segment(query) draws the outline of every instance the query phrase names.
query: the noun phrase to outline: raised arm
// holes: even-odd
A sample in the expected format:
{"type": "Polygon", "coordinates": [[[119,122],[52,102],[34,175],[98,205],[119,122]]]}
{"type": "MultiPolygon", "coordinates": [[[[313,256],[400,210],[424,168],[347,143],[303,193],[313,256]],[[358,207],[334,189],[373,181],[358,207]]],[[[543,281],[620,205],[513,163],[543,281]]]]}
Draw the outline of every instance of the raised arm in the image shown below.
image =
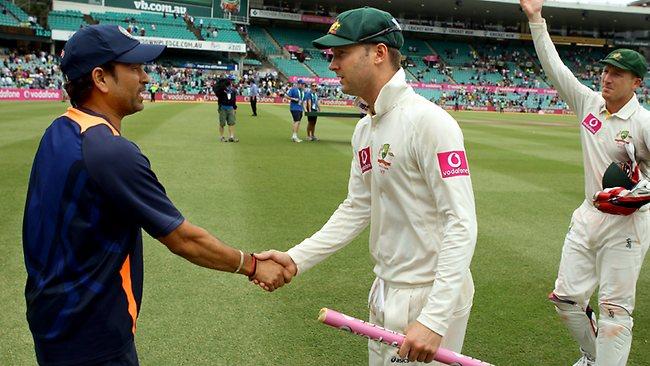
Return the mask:
{"type": "Polygon", "coordinates": [[[520,0],[520,4],[524,12],[528,17],[531,34],[538,57],[543,69],[553,85],[563,99],[573,111],[579,114],[585,99],[592,96],[595,92],[583,84],[574,76],[572,72],[562,61],[554,45],[548,32],[546,23],[542,15],[542,10],[543,0],[520,0]]]}

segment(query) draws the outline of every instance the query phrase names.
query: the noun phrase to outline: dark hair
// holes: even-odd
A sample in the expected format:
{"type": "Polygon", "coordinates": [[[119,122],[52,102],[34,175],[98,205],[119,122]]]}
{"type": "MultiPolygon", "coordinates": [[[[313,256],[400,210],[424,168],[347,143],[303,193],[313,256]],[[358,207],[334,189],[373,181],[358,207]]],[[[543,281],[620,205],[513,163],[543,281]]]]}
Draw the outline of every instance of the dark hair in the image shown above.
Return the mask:
{"type": "MultiPolygon", "coordinates": [[[[70,101],[73,107],[77,107],[81,105],[89,98],[94,87],[94,82],[92,78],[92,71],[74,80],[67,80],[64,85],[64,87],[70,99],[70,101]]],[[[113,77],[116,77],[115,68],[115,62],[109,62],[103,65],[98,66],[113,77]]]]}
{"type": "Polygon", "coordinates": [[[389,54],[390,60],[394,70],[399,70],[401,66],[402,56],[400,52],[397,48],[388,47],[389,54]]]}

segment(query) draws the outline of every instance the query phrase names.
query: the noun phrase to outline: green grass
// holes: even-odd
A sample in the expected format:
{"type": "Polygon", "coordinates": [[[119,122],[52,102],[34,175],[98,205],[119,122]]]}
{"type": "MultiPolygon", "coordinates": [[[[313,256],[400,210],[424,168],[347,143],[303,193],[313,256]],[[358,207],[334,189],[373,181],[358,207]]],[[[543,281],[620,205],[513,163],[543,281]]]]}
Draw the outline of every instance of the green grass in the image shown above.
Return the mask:
{"type": "MultiPolygon", "coordinates": [[[[472,266],[477,290],[463,353],[501,365],[567,365],[576,360],[578,352],[545,296],[552,288],[570,215],[583,199],[582,166],[577,124],[573,117],[464,112],[455,114],[464,132],[476,198],[480,233],[472,266]]],[[[215,104],[157,104],[125,120],[123,134],[137,143],[145,153],[173,201],[190,221],[204,227],[232,245],[252,252],[272,248],[286,250],[320,228],[345,196],[351,152],[349,142],[355,119],[320,118],[318,124],[319,143],[291,144],[288,107],[259,105],[259,118],[250,117],[250,108],[243,104],[238,112],[240,144],[218,143],[215,104]]],[[[156,240],[145,237],[145,288],[136,341],[142,365],[366,365],[366,341],[322,326],[316,319],[319,308],[328,307],[365,319],[367,315],[367,292],[373,278],[366,231],[347,247],[282,289],[268,295],[242,277],[199,268],[172,254],[156,240]]],[[[66,106],[62,103],[2,103],[0,123],[0,251],[0,309],[0,365],[34,365],[33,343],[26,322],[23,290],[25,278],[21,241],[22,214],[31,161],[43,130],[66,106]]],[[[646,264],[638,284],[633,347],[629,365],[650,365],[650,273],[646,264]]]]}

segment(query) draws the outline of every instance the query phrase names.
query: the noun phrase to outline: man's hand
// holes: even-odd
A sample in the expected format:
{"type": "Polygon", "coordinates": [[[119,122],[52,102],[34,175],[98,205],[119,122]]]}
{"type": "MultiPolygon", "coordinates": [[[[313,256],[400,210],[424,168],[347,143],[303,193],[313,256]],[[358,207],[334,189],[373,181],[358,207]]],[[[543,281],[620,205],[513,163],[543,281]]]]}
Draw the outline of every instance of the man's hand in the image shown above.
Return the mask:
{"type": "Polygon", "coordinates": [[[544,0],[520,0],[520,4],[522,9],[528,18],[529,22],[534,23],[541,23],[543,19],[541,13],[544,0]]]}
{"type": "Polygon", "coordinates": [[[258,258],[255,274],[251,279],[255,283],[260,285],[265,290],[271,292],[290,282],[293,276],[290,273],[285,267],[271,260],[261,260],[258,258]]]}
{"type": "MultiPolygon", "coordinates": [[[[283,268],[283,272],[285,283],[289,283],[294,275],[295,276],[297,272],[297,267],[293,260],[287,253],[274,250],[269,250],[264,252],[254,254],[260,264],[263,261],[275,262],[275,264],[283,268]]],[[[267,283],[264,279],[256,277],[252,281],[267,291],[271,288],[271,284],[267,283]]]]}
{"type": "Polygon", "coordinates": [[[408,360],[413,362],[416,361],[428,363],[432,362],[442,340],[442,336],[434,332],[420,323],[416,321],[408,326],[405,330],[405,339],[398,352],[399,358],[404,358],[408,357],[408,360]]]}

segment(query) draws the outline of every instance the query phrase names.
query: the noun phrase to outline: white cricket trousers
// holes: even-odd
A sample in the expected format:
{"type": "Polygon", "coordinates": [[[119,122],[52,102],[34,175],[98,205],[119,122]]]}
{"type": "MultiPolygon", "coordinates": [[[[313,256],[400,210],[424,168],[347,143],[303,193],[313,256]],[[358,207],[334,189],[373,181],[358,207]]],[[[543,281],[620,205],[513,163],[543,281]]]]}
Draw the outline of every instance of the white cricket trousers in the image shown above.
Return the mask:
{"type": "Polygon", "coordinates": [[[628,216],[606,214],[599,211],[590,202],[586,201],[573,212],[570,228],[566,236],[554,292],[561,299],[574,301],[578,305],[585,308],[597,286],[599,286],[598,304],[605,303],[622,307],[631,315],[634,309],[636,286],[642,264],[650,242],[650,211],[645,207],[633,214],[628,216]]]}
{"type": "MultiPolygon", "coordinates": [[[[432,288],[432,283],[423,285],[407,286],[396,284],[376,278],[372,286],[369,297],[370,322],[391,330],[402,333],[409,324],[415,321],[426,304],[432,288]]],[[[474,288],[472,277],[468,269],[465,280],[460,290],[461,294],[457,305],[453,313],[447,333],[442,340],[441,347],[460,353],[462,348],[468,321],[473,302],[474,288]]],[[[407,363],[411,365],[444,365],[436,362],[427,364],[418,362],[410,362],[406,359],[400,359],[397,355],[398,349],[375,341],[369,341],[369,366],[393,366],[407,363]]]]}

